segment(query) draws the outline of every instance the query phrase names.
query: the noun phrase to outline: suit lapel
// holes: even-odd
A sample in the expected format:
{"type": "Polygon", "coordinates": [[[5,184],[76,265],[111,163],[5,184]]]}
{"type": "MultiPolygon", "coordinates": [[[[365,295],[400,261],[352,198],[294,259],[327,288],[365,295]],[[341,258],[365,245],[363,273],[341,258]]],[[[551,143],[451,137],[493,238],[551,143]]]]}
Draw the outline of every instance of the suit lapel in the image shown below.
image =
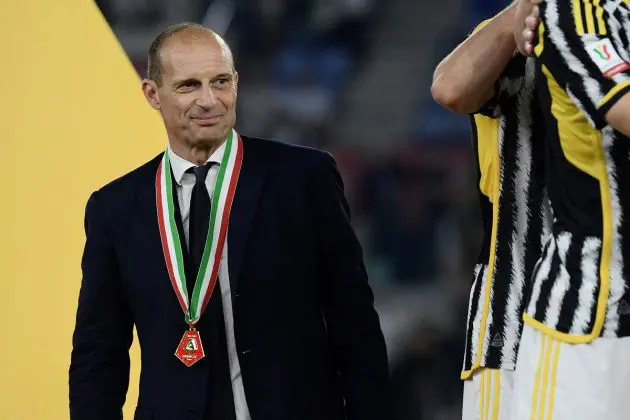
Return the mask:
{"type": "MultiPolygon", "coordinates": [[[[156,235],[160,248],[163,253],[158,225],[156,202],[155,179],[157,168],[162,157],[161,153],[156,159],[155,168],[151,173],[151,181],[144,187],[140,197],[140,201],[144,207],[143,215],[150,215],[149,219],[149,223],[152,233],[156,235]]],[[[177,185],[173,177],[172,182],[175,220],[182,247],[182,254],[184,262],[184,267],[187,278],[187,283],[189,282],[188,278],[190,275],[190,260],[188,250],[186,244],[178,197],[175,185],[177,185]]],[[[165,272],[167,272],[166,263],[162,257],[165,272]]],[[[193,275],[193,282],[196,275],[195,272],[193,275]]]]}
{"type": "Polygon", "coordinates": [[[243,162],[230,215],[228,235],[228,258],[230,282],[232,293],[236,291],[239,285],[239,279],[248,236],[255,213],[264,178],[267,171],[267,162],[254,154],[252,140],[243,138],[244,147],[243,162]]]}
{"type": "Polygon", "coordinates": [[[149,229],[144,234],[152,243],[154,242],[158,245],[155,249],[159,249],[160,260],[164,270],[164,273],[168,276],[166,265],[163,255],[157,216],[155,180],[158,165],[162,157],[162,153],[151,162],[151,163],[146,175],[146,180],[142,180],[142,187],[139,193],[138,198],[139,205],[137,215],[138,223],[145,229],[149,229]]]}

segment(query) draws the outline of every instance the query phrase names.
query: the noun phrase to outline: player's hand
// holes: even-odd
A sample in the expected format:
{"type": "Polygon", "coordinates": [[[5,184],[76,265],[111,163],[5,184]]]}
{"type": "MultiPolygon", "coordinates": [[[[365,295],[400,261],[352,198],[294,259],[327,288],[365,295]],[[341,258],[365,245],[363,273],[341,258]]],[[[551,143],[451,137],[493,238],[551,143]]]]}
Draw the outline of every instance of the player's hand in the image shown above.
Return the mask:
{"type": "Polygon", "coordinates": [[[517,9],[515,14],[514,35],[518,50],[522,54],[526,56],[532,56],[534,53],[534,44],[535,36],[540,20],[539,9],[538,4],[545,0],[518,0],[517,9]]]}
{"type": "MultiPolygon", "coordinates": [[[[538,5],[533,5],[530,13],[525,19],[525,27],[523,30],[523,38],[525,42],[523,48],[526,56],[534,56],[534,44],[536,33],[540,24],[540,13],[538,5]]],[[[539,1],[537,0],[529,0],[532,1],[539,1]]]]}

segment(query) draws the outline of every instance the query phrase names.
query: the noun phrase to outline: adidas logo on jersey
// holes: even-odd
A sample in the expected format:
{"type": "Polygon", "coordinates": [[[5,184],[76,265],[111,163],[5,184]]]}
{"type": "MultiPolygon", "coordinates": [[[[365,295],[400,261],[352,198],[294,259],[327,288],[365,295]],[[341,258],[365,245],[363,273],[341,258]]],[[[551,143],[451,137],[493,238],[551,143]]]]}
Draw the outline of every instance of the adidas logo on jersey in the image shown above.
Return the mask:
{"type": "Polygon", "coordinates": [[[504,344],[504,342],[502,337],[498,332],[494,337],[490,344],[491,347],[502,347],[504,344]]]}
{"type": "Polygon", "coordinates": [[[619,305],[618,310],[618,314],[621,315],[630,315],[630,306],[627,301],[623,300],[622,300],[619,305]]]}

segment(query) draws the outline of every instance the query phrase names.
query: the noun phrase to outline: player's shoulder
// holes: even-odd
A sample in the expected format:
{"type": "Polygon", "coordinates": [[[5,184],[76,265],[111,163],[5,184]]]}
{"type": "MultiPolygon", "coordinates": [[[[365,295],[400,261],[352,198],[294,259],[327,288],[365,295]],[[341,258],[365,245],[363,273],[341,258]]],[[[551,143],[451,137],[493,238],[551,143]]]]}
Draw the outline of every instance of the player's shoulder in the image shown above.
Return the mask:
{"type": "Polygon", "coordinates": [[[470,30],[469,36],[474,34],[481,30],[484,27],[490,22],[492,21],[492,18],[489,18],[482,21],[473,28],[471,32],[470,30]]]}

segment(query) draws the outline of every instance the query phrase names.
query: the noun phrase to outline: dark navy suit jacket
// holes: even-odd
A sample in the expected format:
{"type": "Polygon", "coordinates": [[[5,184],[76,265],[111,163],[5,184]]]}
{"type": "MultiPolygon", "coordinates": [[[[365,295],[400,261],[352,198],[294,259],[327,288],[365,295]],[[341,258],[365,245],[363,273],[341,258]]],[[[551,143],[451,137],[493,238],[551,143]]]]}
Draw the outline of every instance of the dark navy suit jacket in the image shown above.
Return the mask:
{"type": "MultiPolygon", "coordinates": [[[[344,197],[342,181],[332,157],[326,152],[243,136],[244,158],[230,219],[228,237],[228,260],[232,294],[235,337],[247,401],[253,420],[390,420],[390,392],[386,349],[363,262],[362,251],[350,225],[348,205],[344,197]]],[[[188,369],[173,354],[186,327],[184,316],[170,283],[162,251],[156,213],[155,175],[162,155],[95,192],[88,201],[85,220],[86,241],[82,263],[83,277],[79,299],[69,378],[71,419],[76,420],[120,419],[129,380],[129,349],[135,324],[143,356],[136,419],[202,419],[206,400],[211,397],[206,389],[207,373],[213,364],[207,357],[188,369]]],[[[198,326],[202,338],[208,322],[203,317],[198,326]]]]}

